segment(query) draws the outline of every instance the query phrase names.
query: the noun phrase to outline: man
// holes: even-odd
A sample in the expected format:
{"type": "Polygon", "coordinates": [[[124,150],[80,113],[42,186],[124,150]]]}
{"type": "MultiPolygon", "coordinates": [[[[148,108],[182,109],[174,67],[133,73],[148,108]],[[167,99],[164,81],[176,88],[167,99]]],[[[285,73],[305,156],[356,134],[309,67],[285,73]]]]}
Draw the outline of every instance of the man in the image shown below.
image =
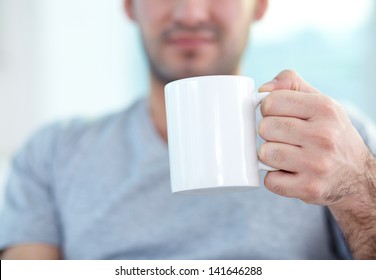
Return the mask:
{"type": "Polygon", "coordinates": [[[354,118],[363,140],[340,105],[308,84],[293,71],[284,71],[259,89],[272,92],[263,102],[261,108],[264,117],[259,126],[260,135],[268,141],[259,148],[260,160],[282,171],[268,172],[265,178],[265,188],[251,192],[204,196],[178,196],[170,194],[165,107],[163,90],[166,83],[184,77],[217,74],[240,74],[240,61],[252,22],[261,19],[267,7],[268,0],[136,0],[125,0],[125,9],[130,18],[139,24],[150,67],[150,92],[147,100],[140,100],[124,112],[114,114],[93,122],[79,120],[66,124],[57,124],[40,131],[15,158],[7,189],[5,205],[1,218],[0,231],[0,245],[3,251],[3,258],[87,259],[327,259],[351,257],[342,238],[342,232],[353,257],[363,259],[376,258],[376,161],[364,141],[371,147],[376,139],[370,139],[367,128],[354,118]]]}

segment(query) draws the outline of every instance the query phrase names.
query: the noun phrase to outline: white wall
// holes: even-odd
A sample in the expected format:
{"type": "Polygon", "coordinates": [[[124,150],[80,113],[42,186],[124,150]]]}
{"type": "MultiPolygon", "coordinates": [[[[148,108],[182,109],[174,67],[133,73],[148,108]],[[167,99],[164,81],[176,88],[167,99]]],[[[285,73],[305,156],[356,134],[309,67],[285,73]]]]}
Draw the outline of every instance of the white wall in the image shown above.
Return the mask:
{"type": "Polygon", "coordinates": [[[110,1],[94,0],[2,0],[1,18],[2,26],[0,73],[0,154],[13,153],[31,132],[44,123],[57,119],[79,114],[99,114],[122,108],[147,88],[145,78],[136,80],[141,84],[134,85],[135,73],[140,72],[144,78],[141,52],[138,47],[134,25],[128,22],[123,12],[121,0],[110,1]]]}
{"type": "Polygon", "coordinates": [[[136,29],[126,18],[122,8],[122,0],[105,1],[101,0],[0,0],[0,186],[4,185],[10,157],[26,140],[31,133],[41,126],[57,119],[66,118],[76,115],[97,115],[122,108],[147,89],[147,84],[141,49],[137,40],[136,29]]]}

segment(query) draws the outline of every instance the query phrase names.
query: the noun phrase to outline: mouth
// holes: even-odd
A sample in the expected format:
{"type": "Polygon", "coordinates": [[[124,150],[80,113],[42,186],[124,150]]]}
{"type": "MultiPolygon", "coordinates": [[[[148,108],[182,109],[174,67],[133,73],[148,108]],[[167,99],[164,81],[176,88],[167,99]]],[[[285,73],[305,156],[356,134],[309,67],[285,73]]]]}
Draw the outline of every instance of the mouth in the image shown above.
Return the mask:
{"type": "Polygon", "coordinates": [[[208,32],[191,33],[181,32],[177,32],[169,35],[166,39],[167,44],[176,48],[183,50],[194,50],[199,49],[206,46],[211,45],[215,43],[215,37],[212,33],[208,32]]]}

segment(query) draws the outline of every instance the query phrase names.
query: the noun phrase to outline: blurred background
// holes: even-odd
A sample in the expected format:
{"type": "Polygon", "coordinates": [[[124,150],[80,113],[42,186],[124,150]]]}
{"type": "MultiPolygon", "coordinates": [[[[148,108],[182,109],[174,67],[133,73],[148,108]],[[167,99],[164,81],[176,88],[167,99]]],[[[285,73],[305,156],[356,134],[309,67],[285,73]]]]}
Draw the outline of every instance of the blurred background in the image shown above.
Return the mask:
{"type": "MultiPolygon", "coordinates": [[[[0,0],[0,186],[2,186],[7,173],[10,158],[15,152],[37,128],[51,122],[79,115],[97,116],[126,107],[135,99],[147,93],[148,84],[146,67],[136,26],[124,16],[121,0],[0,0]]],[[[376,111],[373,107],[376,102],[376,83],[374,77],[376,69],[376,42],[375,1],[369,0],[282,0],[270,0],[269,10],[265,18],[254,26],[250,43],[243,61],[244,74],[254,78],[258,86],[271,79],[280,71],[286,68],[297,70],[306,80],[326,94],[356,107],[376,121],[376,111]]]]}

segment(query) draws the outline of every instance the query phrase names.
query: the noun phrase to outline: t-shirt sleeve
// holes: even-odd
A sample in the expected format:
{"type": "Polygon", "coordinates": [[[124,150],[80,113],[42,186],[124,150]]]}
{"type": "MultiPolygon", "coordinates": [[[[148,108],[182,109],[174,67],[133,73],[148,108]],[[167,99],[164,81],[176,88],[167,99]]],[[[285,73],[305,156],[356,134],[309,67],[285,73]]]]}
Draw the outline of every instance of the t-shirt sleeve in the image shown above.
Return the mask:
{"type": "Polygon", "coordinates": [[[36,133],[31,139],[14,158],[11,165],[9,177],[5,187],[4,196],[4,202],[0,214],[0,251],[10,246],[25,243],[45,243],[57,245],[60,243],[59,224],[54,203],[54,196],[52,190],[52,176],[54,149],[57,133],[57,125],[52,125],[36,133]]]}

